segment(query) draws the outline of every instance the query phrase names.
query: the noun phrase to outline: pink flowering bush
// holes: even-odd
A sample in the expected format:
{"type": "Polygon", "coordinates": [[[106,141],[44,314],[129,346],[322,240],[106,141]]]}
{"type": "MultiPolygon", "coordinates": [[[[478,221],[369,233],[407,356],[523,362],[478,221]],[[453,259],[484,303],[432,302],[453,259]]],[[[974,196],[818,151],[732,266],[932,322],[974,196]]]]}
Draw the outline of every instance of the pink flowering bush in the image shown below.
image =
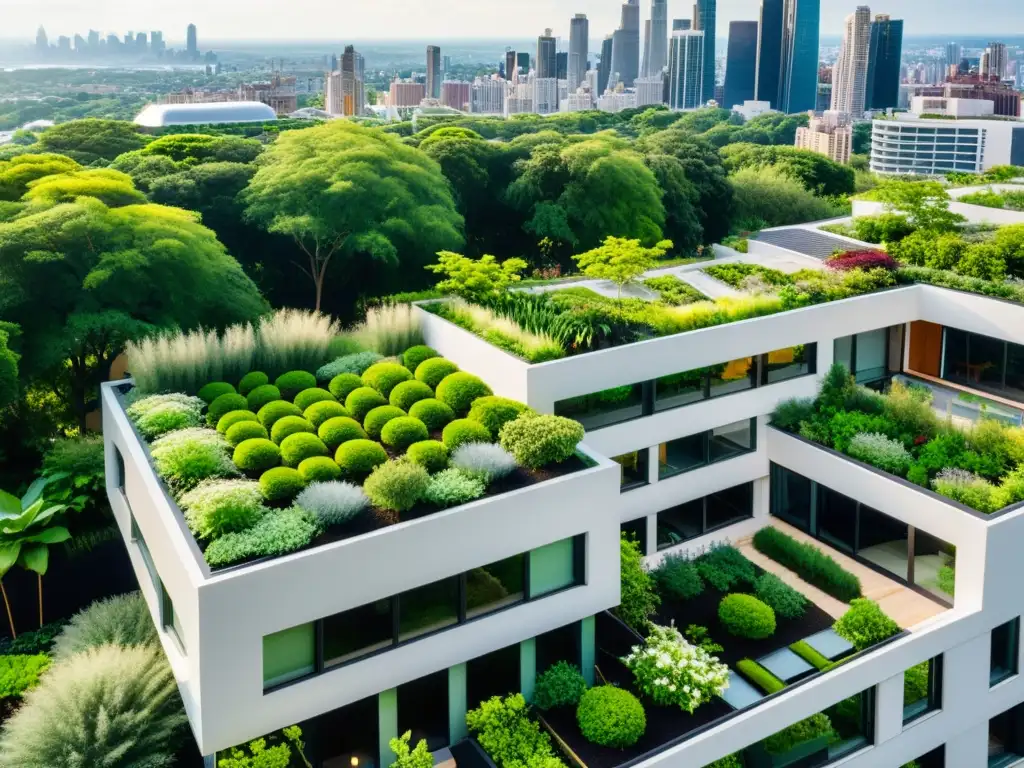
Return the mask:
{"type": "Polygon", "coordinates": [[[890,255],[884,252],[875,250],[864,250],[860,251],[849,251],[832,256],[826,261],[826,265],[831,269],[839,271],[849,271],[855,269],[867,270],[877,268],[881,268],[889,270],[896,270],[899,265],[890,255]]]}

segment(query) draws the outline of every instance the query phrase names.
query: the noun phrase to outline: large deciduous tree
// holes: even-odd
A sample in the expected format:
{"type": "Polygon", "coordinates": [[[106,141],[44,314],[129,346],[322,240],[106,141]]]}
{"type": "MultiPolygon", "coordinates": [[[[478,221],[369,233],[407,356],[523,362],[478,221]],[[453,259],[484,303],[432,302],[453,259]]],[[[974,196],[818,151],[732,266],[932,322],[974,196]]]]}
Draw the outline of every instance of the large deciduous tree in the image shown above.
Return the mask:
{"type": "Polygon", "coordinates": [[[855,175],[852,168],[835,162],[818,153],[786,146],[764,146],[752,144],[733,144],[720,150],[727,171],[733,173],[743,168],[772,166],[802,183],[809,190],[820,195],[834,195],[853,194],[855,187],[855,175]]]}
{"type": "Polygon", "coordinates": [[[942,184],[936,181],[916,181],[890,180],[881,184],[872,191],[873,199],[882,202],[888,211],[905,214],[915,228],[934,233],[950,232],[956,229],[959,224],[965,221],[964,217],[950,211],[950,198],[942,184]]]}
{"type": "Polygon", "coordinates": [[[49,176],[82,170],[82,166],[69,157],[53,154],[30,154],[18,156],[8,161],[0,161],[0,200],[9,201],[18,201],[26,192],[31,182],[49,176]]]}
{"type": "Polygon", "coordinates": [[[38,145],[41,150],[66,155],[84,165],[105,165],[123,153],[139,149],[149,143],[149,138],[140,132],[139,127],[130,122],[115,120],[89,118],[60,123],[40,133],[38,145]]]}
{"type": "MultiPolygon", "coordinates": [[[[438,251],[461,249],[463,220],[437,163],[420,150],[403,144],[395,137],[377,129],[363,127],[347,121],[335,121],[312,129],[286,132],[262,155],[257,172],[243,195],[249,217],[270,232],[291,236],[305,255],[300,267],[314,284],[316,309],[320,307],[328,269],[333,260],[364,268],[368,263],[392,272],[410,266],[423,267],[438,251]]],[[[408,272],[422,275],[422,268],[408,272]]]]}

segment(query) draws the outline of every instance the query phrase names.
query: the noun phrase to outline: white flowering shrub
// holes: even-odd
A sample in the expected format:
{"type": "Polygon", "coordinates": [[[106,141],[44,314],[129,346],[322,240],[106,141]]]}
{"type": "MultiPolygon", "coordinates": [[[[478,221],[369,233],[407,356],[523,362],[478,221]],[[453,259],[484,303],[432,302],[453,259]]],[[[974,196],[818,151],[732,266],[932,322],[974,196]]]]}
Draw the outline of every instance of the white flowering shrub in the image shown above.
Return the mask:
{"type": "Polygon", "coordinates": [[[847,452],[851,457],[865,462],[885,471],[899,475],[905,474],[913,458],[901,442],[878,433],[857,433],[850,441],[847,452]]]}
{"type": "Polygon", "coordinates": [[[667,706],[674,705],[691,714],[701,705],[728,688],[729,669],[714,656],[686,641],[674,625],[668,627],[651,624],[651,630],[643,646],[634,646],[631,653],[622,660],[634,675],[637,686],[657,704],[667,706]]]}

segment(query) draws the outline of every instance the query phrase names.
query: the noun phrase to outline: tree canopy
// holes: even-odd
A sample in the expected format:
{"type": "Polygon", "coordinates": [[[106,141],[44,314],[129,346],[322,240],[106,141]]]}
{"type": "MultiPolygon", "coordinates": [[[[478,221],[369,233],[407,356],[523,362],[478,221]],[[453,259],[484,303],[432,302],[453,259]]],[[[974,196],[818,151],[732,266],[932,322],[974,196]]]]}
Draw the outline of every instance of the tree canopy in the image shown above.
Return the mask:
{"type": "Polygon", "coordinates": [[[27,154],[18,156],[8,161],[0,161],[0,200],[11,201],[19,201],[26,192],[30,183],[44,177],[81,170],[82,166],[70,158],[57,154],[27,154]]]}
{"type": "Polygon", "coordinates": [[[181,163],[192,164],[211,162],[249,163],[255,160],[263,150],[263,145],[255,139],[227,135],[217,136],[202,134],[172,134],[155,139],[138,152],[143,156],[164,156],[181,163]]]}
{"type": "Polygon", "coordinates": [[[752,144],[733,144],[720,150],[724,165],[729,172],[735,172],[743,168],[772,166],[802,183],[809,190],[821,195],[833,196],[854,193],[855,174],[852,168],[834,162],[818,153],[787,146],[764,146],[752,144]]]}
{"type": "Polygon", "coordinates": [[[117,207],[146,202],[146,197],[134,187],[130,176],[110,169],[88,169],[43,177],[28,183],[29,188],[23,199],[34,207],[48,207],[65,202],[70,202],[79,197],[86,196],[98,199],[110,207],[117,207]]]}
{"type": "Polygon", "coordinates": [[[840,215],[842,211],[826,199],[818,197],[780,168],[768,166],[751,166],[742,169],[729,178],[733,186],[736,205],[737,221],[746,229],[755,230],[770,226],[782,226],[825,219],[840,215]]]}
{"type": "Polygon", "coordinates": [[[871,191],[872,198],[885,204],[888,210],[905,214],[913,226],[917,229],[940,233],[954,230],[957,225],[965,221],[964,217],[949,210],[950,199],[943,185],[936,181],[920,181],[888,180],[871,191]]]}
{"type": "Polygon", "coordinates": [[[89,118],[61,123],[47,129],[40,134],[38,144],[42,151],[65,155],[84,165],[105,164],[126,152],[140,149],[149,142],[149,137],[142,134],[137,126],[130,122],[115,120],[89,118]]]}

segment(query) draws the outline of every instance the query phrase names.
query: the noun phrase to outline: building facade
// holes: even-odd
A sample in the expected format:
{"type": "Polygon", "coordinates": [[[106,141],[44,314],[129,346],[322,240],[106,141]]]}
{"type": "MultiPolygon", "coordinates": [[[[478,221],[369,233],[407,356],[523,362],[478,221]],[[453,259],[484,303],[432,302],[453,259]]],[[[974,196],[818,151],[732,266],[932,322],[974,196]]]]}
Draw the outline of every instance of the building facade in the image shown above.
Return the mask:
{"type": "Polygon", "coordinates": [[[471,90],[471,83],[464,81],[452,81],[446,80],[442,82],[442,88],[441,105],[462,111],[470,112],[471,90]]]}
{"type": "Polygon", "coordinates": [[[567,74],[568,88],[570,92],[575,91],[584,80],[588,68],[589,48],[589,22],[585,14],[576,14],[570,22],[570,33],[567,74]]]}
{"type": "Polygon", "coordinates": [[[671,37],[669,72],[669,107],[674,110],[686,110],[698,108],[704,104],[703,93],[704,78],[703,74],[704,58],[703,46],[705,41],[703,31],[691,30],[675,30],[671,37]]]}
{"type": "Polygon", "coordinates": [[[531,77],[532,87],[532,93],[533,111],[539,114],[551,114],[559,111],[560,100],[559,95],[559,81],[553,77],[531,77]]]}
{"type": "Polygon", "coordinates": [[[821,117],[811,113],[808,127],[801,126],[796,129],[795,148],[812,151],[825,156],[834,162],[848,165],[852,149],[852,125],[846,113],[836,112],[825,112],[821,117]]]}
{"type": "Polygon", "coordinates": [[[611,63],[609,73],[609,88],[621,81],[625,87],[631,87],[639,73],[640,57],[640,11],[639,0],[628,0],[622,5],[620,26],[613,34],[611,63]]]}
{"type": "Polygon", "coordinates": [[[427,98],[440,99],[442,78],[441,51],[440,47],[431,45],[426,48],[426,90],[427,98]]]}
{"type": "Polygon", "coordinates": [[[296,78],[294,76],[286,77],[279,75],[274,75],[270,82],[247,84],[240,84],[238,88],[238,101],[257,101],[267,104],[279,115],[286,115],[297,110],[296,78]]]}
{"type": "Polygon", "coordinates": [[[1008,61],[1007,48],[1005,43],[993,42],[988,44],[982,56],[980,71],[981,76],[1001,81],[1006,75],[1008,61]]]}
{"type": "Polygon", "coordinates": [[[702,66],[702,94],[705,100],[714,99],[716,79],[716,41],[717,19],[717,0],[697,0],[694,7],[693,29],[704,32],[703,49],[704,60],[702,66]]]}
{"type": "MultiPolygon", "coordinates": [[[[1024,162],[1024,125],[1011,121],[975,119],[933,119],[911,115],[899,114],[896,120],[873,120],[870,168],[873,172],[883,174],[906,174],[937,175],[956,171],[972,173],[980,173],[996,165],[1018,165],[1024,162]]],[[[924,98],[924,108],[936,108],[927,104],[930,99],[924,98]]]]}
{"type": "Polygon", "coordinates": [[[408,107],[418,107],[422,101],[426,98],[426,87],[424,83],[420,83],[409,81],[403,81],[397,79],[390,84],[389,95],[389,105],[397,108],[408,107]]]}
{"type": "Polygon", "coordinates": [[[668,40],[669,36],[668,11],[668,0],[651,0],[649,31],[645,39],[645,46],[644,59],[646,67],[642,74],[648,77],[659,74],[668,66],[668,40]]]}
{"type": "Polygon", "coordinates": [[[536,76],[542,78],[557,78],[557,51],[556,40],[552,34],[551,28],[545,30],[544,34],[538,37],[536,60],[536,76]]]}
{"type": "Polygon", "coordinates": [[[614,37],[610,35],[603,40],[600,55],[600,59],[597,70],[598,72],[598,83],[597,94],[600,95],[607,89],[611,72],[611,65],[613,54],[614,37]]]}
{"type": "Polygon", "coordinates": [[[724,100],[721,106],[729,108],[755,99],[758,32],[758,21],[735,21],[730,23],[729,31],[727,59],[724,88],[724,100]]]}
{"type": "Polygon", "coordinates": [[[664,103],[665,81],[665,75],[662,73],[646,77],[640,77],[635,81],[636,103],[636,107],[659,105],[664,103]]]}
{"type": "Polygon", "coordinates": [[[471,87],[471,95],[470,112],[477,114],[483,114],[502,115],[505,110],[505,99],[508,88],[508,82],[502,79],[490,79],[478,77],[474,81],[471,87]]]}
{"type": "Polygon", "coordinates": [[[869,58],[867,76],[866,109],[883,111],[897,108],[899,103],[900,69],[902,57],[903,20],[893,20],[887,15],[876,15],[871,25],[869,58]]]}
{"type": "Polygon", "coordinates": [[[858,6],[855,12],[846,17],[844,25],[844,33],[838,60],[833,72],[833,84],[831,110],[860,118],[865,112],[871,29],[870,9],[866,6],[858,6]]]}

